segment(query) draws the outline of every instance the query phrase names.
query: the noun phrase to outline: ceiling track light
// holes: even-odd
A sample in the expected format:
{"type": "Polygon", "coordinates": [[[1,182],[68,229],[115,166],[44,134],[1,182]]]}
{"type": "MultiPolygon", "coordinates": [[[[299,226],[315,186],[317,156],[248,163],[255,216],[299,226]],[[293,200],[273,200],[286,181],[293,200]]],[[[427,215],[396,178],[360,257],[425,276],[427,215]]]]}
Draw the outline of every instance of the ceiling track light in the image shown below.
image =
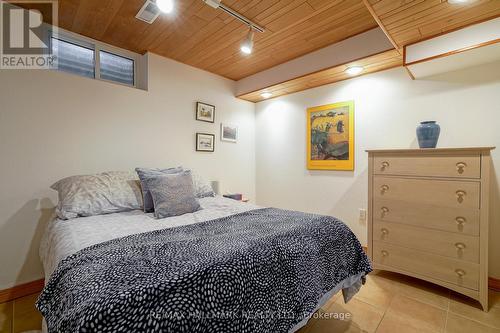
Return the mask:
{"type": "Polygon", "coordinates": [[[241,45],[240,50],[245,54],[251,54],[253,49],[253,44],[254,44],[253,40],[254,36],[254,32],[252,29],[252,27],[250,27],[250,29],[246,38],[241,45]]]}
{"type": "Polygon", "coordinates": [[[252,21],[243,15],[228,7],[221,3],[221,0],[201,0],[206,4],[211,7],[215,9],[219,9],[225,12],[231,16],[242,22],[249,27],[249,31],[247,36],[242,43],[240,47],[241,52],[247,55],[252,53],[253,49],[254,41],[254,32],[256,31],[261,33],[265,32],[265,29],[252,21]]]}
{"type": "Polygon", "coordinates": [[[265,32],[265,29],[252,21],[243,15],[228,7],[221,3],[221,0],[202,0],[203,2],[211,7],[216,9],[220,9],[230,15],[242,22],[251,28],[251,29],[261,33],[265,32]]]}

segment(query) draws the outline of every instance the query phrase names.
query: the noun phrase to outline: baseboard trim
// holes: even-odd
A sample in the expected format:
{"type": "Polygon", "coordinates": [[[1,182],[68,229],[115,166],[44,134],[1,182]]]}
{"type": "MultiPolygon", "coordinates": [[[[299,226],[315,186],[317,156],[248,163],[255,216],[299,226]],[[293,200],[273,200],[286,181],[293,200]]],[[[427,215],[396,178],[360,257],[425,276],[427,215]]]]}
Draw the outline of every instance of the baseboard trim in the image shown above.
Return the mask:
{"type": "Polygon", "coordinates": [[[19,298],[37,293],[43,289],[44,285],[44,278],[39,280],[33,281],[28,283],[22,284],[8,289],[0,290],[0,304],[19,298]]]}
{"type": "Polygon", "coordinates": [[[500,279],[494,278],[493,277],[489,277],[488,285],[489,289],[496,291],[500,291],[500,279]]]}

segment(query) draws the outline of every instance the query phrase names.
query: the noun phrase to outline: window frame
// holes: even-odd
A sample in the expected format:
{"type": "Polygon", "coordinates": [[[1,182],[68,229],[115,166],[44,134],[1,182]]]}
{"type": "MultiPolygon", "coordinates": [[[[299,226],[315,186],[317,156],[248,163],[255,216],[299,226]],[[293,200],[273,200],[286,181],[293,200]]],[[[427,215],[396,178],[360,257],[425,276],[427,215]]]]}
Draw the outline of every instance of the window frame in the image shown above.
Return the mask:
{"type": "MultiPolygon", "coordinates": [[[[96,59],[95,52],[96,52],[93,45],[82,43],[78,43],[72,40],[68,40],[59,36],[51,35],[50,38],[50,47],[52,51],[53,49],[53,39],[56,39],[65,43],[71,44],[94,52],[93,77],[90,77],[76,73],[68,71],[60,71],[70,74],[93,79],[97,79],[96,62],[95,64],[96,59]]],[[[59,71],[58,67],[53,69],[59,71]]]]}
{"type": "MultiPolygon", "coordinates": [[[[140,89],[138,86],[138,71],[139,55],[135,53],[117,48],[110,45],[98,42],[93,40],[67,31],[63,31],[59,28],[57,32],[51,30],[49,35],[50,41],[50,46],[52,49],[52,38],[54,38],[62,41],[68,43],[85,48],[90,49],[94,51],[94,77],[93,79],[101,81],[120,85],[126,87],[140,89]],[[100,65],[100,53],[101,51],[120,57],[133,61],[133,85],[131,85],[107,79],[101,78],[100,65]]],[[[85,77],[87,76],[79,75],[77,73],[65,72],[66,73],[85,77]]]]}
{"type": "Polygon", "coordinates": [[[101,81],[114,83],[130,87],[134,87],[137,88],[136,69],[137,71],[137,61],[136,59],[112,52],[108,50],[101,48],[99,48],[99,50],[95,52],[99,54],[95,56],[96,60],[99,60],[97,61],[95,66],[97,72],[97,68],[98,66],[99,80],[102,80],[101,81]],[[101,77],[101,73],[100,69],[101,65],[100,61],[101,51],[115,56],[130,60],[133,62],[133,83],[134,84],[130,85],[120,82],[107,79],[101,77]]]}

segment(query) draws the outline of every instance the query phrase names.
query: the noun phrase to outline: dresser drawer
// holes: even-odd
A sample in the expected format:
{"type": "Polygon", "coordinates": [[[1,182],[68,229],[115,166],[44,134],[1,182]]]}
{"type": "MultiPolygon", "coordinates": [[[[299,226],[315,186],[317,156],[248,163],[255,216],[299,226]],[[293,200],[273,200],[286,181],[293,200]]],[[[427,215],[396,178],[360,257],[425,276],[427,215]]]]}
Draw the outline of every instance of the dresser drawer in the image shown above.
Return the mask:
{"type": "Polygon", "coordinates": [[[426,276],[471,289],[475,290],[479,290],[479,265],[474,263],[445,257],[429,253],[376,241],[373,241],[373,261],[378,264],[426,276]]]}
{"type": "Polygon", "coordinates": [[[480,209],[480,183],[472,181],[455,181],[401,178],[381,176],[374,176],[373,183],[373,195],[375,199],[380,198],[405,201],[416,204],[422,203],[455,208],[465,208],[480,209]]]}
{"type": "Polygon", "coordinates": [[[382,221],[395,222],[408,225],[412,225],[424,228],[430,228],[445,231],[477,236],[479,235],[480,219],[480,210],[472,208],[458,208],[438,206],[430,204],[418,204],[397,200],[378,198],[374,198],[373,203],[373,219],[382,221]]]}
{"type": "Polygon", "coordinates": [[[479,237],[421,228],[402,224],[387,222],[375,221],[373,225],[373,239],[377,241],[398,245],[413,249],[420,250],[456,259],[479,263],[479,237]]]}
{"type": "Polygon", "coordinates": [[[481,172],[480,155],[477,153],[462,155],[438,155],[434,154],[428,155],[423,154],[417,155],[410,154],[406,155],[402,154],[397,156],[385,155],[379,155],[374,157],[374,174],[418,176],[456,177],[459,178],[475,178],[477,179],[481,177],[481,172]]]}

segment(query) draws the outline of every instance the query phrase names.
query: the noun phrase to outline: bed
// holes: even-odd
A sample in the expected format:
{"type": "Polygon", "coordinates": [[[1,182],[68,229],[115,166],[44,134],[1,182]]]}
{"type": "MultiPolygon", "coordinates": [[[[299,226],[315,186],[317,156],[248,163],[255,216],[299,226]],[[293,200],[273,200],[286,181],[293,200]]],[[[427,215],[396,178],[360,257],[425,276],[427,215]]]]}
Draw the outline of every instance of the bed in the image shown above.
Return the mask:
{"type": "Polygon", "coordinates": [[[140,210],[65,220],[56,219],[48,225],[42,240],[40,252],[45,272],[46,285],[37,303],[38,308],[44,316],[44,330],[51,332],[115,332],[119,331],[176,332],[295,332],[307,323],[310,316],[334,294],[342,289],[346,302],[358,291],[371,269],[369,261],[356,238],[345,224],[331,217],[261,207],[217,196],[199,199],[202,209],[194,213],[159,220],[140,210]]]}

